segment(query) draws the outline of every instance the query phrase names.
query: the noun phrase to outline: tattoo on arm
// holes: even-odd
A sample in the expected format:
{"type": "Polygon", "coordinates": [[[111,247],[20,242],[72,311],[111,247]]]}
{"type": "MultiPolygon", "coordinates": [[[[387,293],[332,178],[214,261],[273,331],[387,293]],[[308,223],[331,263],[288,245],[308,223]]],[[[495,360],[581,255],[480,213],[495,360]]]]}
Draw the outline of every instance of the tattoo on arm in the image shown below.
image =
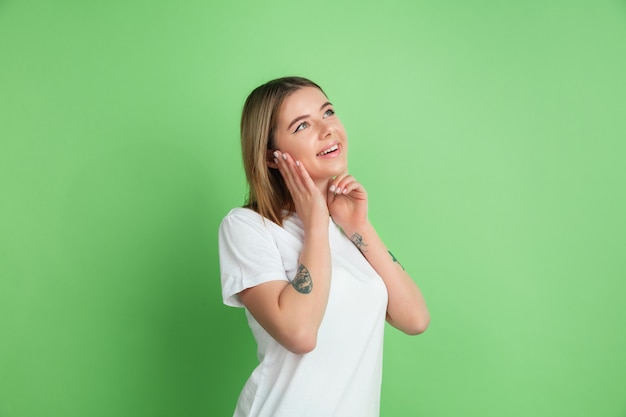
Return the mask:
{"type": "Polygon", "coordinates": [[[404,268],[394,255],[390,252],[392,251],[388,251],[388,252],[392,258],[393,262],[398,264],[403,270],[405,270],[404,268]]]}
{"type": "Polygon", "coordinates": [[[357,248],[362,252],[366,252],[365,246],[368,246],[363,240],[362,236],[358,233],[354,233],[351,237],[350,239],[357,248]]]}
{"type": "Polygon", "coordinates": [[[307,268],[301,263],[298,267],[297,273],[291,283],[295,290],[303,294],[307,294],[311,292],[313,285],[311,276],[307,268]]]}

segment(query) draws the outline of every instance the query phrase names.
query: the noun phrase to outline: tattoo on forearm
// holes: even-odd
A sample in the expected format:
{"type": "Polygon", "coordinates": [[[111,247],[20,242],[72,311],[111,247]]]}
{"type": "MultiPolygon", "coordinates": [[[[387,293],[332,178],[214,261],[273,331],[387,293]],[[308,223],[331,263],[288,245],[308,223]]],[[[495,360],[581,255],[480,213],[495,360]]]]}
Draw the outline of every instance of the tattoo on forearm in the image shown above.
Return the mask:
{"type": "Polygon", "coordinates": [[[302,264],[300,264],[297,271],[296,275],[291,283],[295,290],[303,294],[311,293],[313,286],[312,279],[310,274],[307,268],[302,264]]]}
{"type": "Polygon", "coordinates": [[[401,263],[397,260],[397,258],[390,252],[392,251],[388,251],[388,252],[392,258],[393,262],[398,264],[403,270],[405,270],[401,263]]]}
{"type": "Polygon", "coordinates": [[[351,237],[350,239],[357,248],[362,252],[366,252],[365,246],[368,246],[363,240],[362,236],[358,233],[354,233],[351,237]]]}

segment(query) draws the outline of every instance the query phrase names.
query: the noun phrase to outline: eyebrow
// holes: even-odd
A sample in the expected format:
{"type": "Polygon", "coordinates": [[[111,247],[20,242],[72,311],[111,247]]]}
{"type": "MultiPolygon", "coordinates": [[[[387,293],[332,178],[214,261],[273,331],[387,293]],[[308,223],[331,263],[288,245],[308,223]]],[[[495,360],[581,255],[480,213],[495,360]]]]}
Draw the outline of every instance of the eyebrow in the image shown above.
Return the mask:
{"type": "MultiPolygon", "coordinates": [[[[299,116],[292,120],[292,121],[288,126],[287,130],[291,130],[291,127],[296,123],[299,121],[307,118],[311,116],[307,114],[308,115],[305,115],[299,116]]],[[[320,107],[320,111],[324,108],[329,105],[331,105],[333,104],[328,101],[327,101],[320,107]]]]}

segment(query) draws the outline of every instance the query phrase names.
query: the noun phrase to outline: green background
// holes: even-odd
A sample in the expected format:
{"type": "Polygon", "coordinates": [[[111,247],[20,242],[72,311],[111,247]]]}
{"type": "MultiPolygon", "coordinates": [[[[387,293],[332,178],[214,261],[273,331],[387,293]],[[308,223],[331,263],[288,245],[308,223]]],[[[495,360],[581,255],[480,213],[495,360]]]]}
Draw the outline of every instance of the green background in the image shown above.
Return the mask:
{"type": "Polygon", "coordinates": [[[230,4],[205,1],[1,1],[0,9],[0,417],[228,416],[255,361],[255,347],[242,311],[221,304],[216,227],[229,209],[242,203],[246,191],[238,142],[238,120],[245,96],[260,83],[283,75],[303,75],[322,84],[342,119],[351,140],[350,169],[369,191],[371,219],[387,244],[425,292],[432,316],[431,327],[423,336],[409,337],[387,327],[381,415],[443,417],[626,416],[626,197],[626,116],[626,1],[341,1],[297,2],[245,0],[230,4]]]}

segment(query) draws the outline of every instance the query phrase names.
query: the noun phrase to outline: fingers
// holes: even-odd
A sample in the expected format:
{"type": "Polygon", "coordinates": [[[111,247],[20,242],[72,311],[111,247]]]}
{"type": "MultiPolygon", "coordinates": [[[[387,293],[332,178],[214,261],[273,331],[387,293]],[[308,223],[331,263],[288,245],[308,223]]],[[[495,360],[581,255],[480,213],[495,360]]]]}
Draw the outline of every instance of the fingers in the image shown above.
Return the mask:
{"type": "Polygon", "coordinates": [[[281,174],[285,180],[286,184],[292,195],[292,196],[299,191],[309,189],[315,186],[303,164],[299,161],[295,161],[289,154],[278,151],[274,151],[274,162],[276,163],[281,174]]]}
{"type": "Polygon", "coordinates": [[[345,173],[338,176],[330,182],[329,192],[335,195],[344,194],[348,194],[354,191],[358,191],[363,192],[365,191],[362,185],[351,175],[345,173]]]}
{"type": "Polygon", "coordinates": [[[332,177],[328,182],[327,191],[327,200],[328,204],[330,204],[334,201],[336,194],[335,195],[336,186],[333,184],[334,180],[332,177]]]}
{"type": "Polygon", "coordinates": [[[273,152],[275,158],[274,160],[290,191],[292,188],[297,186],[298,179],[294,169],[290,167],[288,155],[282,153],[278,151],[273,152]]]}

